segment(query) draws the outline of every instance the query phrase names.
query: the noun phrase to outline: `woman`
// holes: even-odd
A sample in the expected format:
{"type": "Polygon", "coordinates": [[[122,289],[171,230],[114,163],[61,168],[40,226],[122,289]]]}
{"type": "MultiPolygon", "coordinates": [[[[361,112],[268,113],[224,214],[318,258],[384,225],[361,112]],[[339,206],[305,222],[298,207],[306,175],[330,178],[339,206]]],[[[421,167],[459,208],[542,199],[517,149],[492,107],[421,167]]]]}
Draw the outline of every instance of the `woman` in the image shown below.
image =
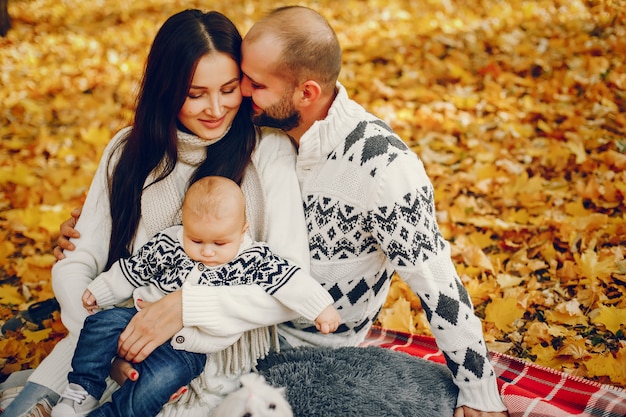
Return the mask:
{"type": "MultiPolygon", "coordinates": [[[[180,222],[182,199],[187,187],[195,178],[213,174],[229,177],[241,185],[246,196],[251,235],[254,239],[266,241],[275,252],[308,269],[307,240],[298,185],[294,170],[295,152],[288,140],[277,132],[266,130],[255,148],[259,134],[250,121],[250,103],[242,100],[239,69],[241,37],[232,22],[218,12],[203,13],[197,10],[187,10],[171,16],[157,33],[149,54],[138,98],[134,123],[116,135],[106,149],[92,183],[76,229],[82,237],[75,241],[76,248],[54,266],[52,273],[53,287],[61,308],[63,322],[70,332],[32,374],[25,388],[4,412],[3,417],[45,415],[57,400],[65,385],[76,340],[86,314],[81,303],[81,295],[90,281],[121,257],[126,257],[158,231],[180,222]]],[[[166,406],[160,416],[204,416],[227,393],[238,387],[238,376],[252,367],[256,359],[269,351],[270,338],[267,327],[247,332],[233,347],[209,357],[203,374],[189,385],[191,389],[177,402],[166,406]]],[[[149,378],[141,379],[141,363],[155,347],[123,335],[119,355],[133,361],[139,373],[138,382],[121,387],[133,386],[145,395],[151,394],[149,378]]],[[[181,311],[179,291],[163,298],[155,305],[146,307],[136,315],[150,315],[150,311],[181,311]]],[[[164,336],[162,342],[184,326],[180,319],[176,329],[160,329],[164,336]]],[[[127,329],[129,334],[137,335],[132,320],[127,329]]],[[[194,325],[192,318],[185,318],[187,325],[194,325]]],[[[141,407],[133,415],[141,416],[141,407]]],[[[108,392],[117,388],[113,383],[108,392]]]]}

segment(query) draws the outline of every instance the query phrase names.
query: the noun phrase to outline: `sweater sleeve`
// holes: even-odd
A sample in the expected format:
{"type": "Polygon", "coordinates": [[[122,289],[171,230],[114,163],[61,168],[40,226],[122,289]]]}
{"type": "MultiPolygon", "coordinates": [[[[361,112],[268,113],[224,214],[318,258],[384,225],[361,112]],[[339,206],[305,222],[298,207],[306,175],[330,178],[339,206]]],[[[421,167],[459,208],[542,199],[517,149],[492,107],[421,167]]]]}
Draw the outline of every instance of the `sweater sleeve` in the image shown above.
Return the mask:
{"type": "Polygon", "coordinates": [[[334,301],[331,295],[321,285],[318,281],[300,269],[278,289],[273,295],[286,306],[308,320],[314,321],[325,308],[333,304],[334,301]]]}
{"type": "Polygon", "coordinates": [[[241,332],[285,322],[299,317],[298,313],[288,308],[274,297],[268,294],[259,285],[218,286],[212,287],[185,282],[182,287],[183,309],[183,326],[200,326],[206,333],[219,337],[231,335],[235,332],[241,332]]]}
{"type": "Polygon", "coordinates": [[[433,188],[421,162],[414,154],[408,152],[400,158],[410,158],[402,163],[390,164],[378,186],[373,214],[375,233],[383,250],[399,275],[419,297],[438,345],[444,354],[449,368],[460,391],[457,406],[465,405],[483,411],[501,411],[506,409],[499,395],[495,372],[491,364],[482,332],[482,324],[474,312],[470,297],[458,277],[450,256],[449,244],[440,233],[436,218],[433,188]],[[389,218],[395,219],[392,227],[389,218]],[[397,202],[392,207],[388,202],[397,202]]]}
{"type": "Polygon", "coordinates": [[[129,127],[118,133],[112,140],[104,152],[91,184],[79,219],[75,228],[82,236],[78,239],[71,239],[77,248],[73,251],[65,251],[66,258],[56,263],[52,269],[52,284],[55,295],[61,307],[61,317],[64,325],[72,333],[78,333],[87,314],[82,305],[81,298],[83,293],[87,286],[105,267],[109,250],[108,244],[111,231],[110,206],[107,181],[107,164],[116,144],[128,133],[129,127]]]}
{"type": "Polygon", "coordinates": [[[135,288],[124,276],[119,262],[116,262],[109,270],[98,275],[86,288],[95,296],[99,307],[108,307],[119,303],[129,298],[135,288]]]}
{"type": "Polygon", "coordinates": [[[185,327],[172,337],[170,344],[175,350],[183,350],[191,352],[208,354],[222,351],[233,344],[242,336],[243,332],[236,332],[232,334],[219,337],[204,332],[201,328],[195,327],[185,327]]]}

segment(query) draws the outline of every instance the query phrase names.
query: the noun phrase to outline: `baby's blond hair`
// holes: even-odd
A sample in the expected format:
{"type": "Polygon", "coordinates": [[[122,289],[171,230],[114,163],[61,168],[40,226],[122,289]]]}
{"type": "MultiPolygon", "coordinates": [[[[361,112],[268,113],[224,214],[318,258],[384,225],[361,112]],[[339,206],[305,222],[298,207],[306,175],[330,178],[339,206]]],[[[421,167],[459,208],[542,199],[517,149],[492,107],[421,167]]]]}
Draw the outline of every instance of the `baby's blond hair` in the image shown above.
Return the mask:
{"type": "Polygon", "coordinates": [[[200,179],[193,183],[188,189],[183,202],[183,211],[188,210],[197,215],[202,216],[208,215],[216,219],[229,218],[237,216],[241,218],[242,225],[246,223],[245,204],[245,198],[241,189],[235,182],[225,177],[215,176],[208,176],[200,179]]]}

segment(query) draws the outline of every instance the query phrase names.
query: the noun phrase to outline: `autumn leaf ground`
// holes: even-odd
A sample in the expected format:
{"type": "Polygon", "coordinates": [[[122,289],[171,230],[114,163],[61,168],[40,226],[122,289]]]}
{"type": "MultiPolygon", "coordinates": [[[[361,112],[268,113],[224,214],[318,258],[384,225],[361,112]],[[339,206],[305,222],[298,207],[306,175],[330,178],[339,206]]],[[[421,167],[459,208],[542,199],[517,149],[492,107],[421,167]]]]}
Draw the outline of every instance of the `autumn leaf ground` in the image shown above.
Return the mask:
{"type": "MultiPolygon", "coordinates": [[[[626,1],[409,1],[301,1],[318,10],[334,25],[344,50],[344,69],[340,78],[355,99],[391,124],[424,162],[435,186],[439,220],[444,236],[450,240],[456,267],[472,298],[491,349],[592,380],[626,387],[626,261],[626,218],[624,202],[626,191],[626,1]]],[[[0,148],[0,325],[37,301],[51,298],[50,269],[54,261],[51,252],[59,225],[83,199],[102,150],[114,132],[131,121],[133,96],[151,40],[165,17],[185,7],[205,8],[207,1],[136,0],[132,2],[59,0],[11,0],[8,8],[14,24],[7,37],[0,39],[0,148]]],[[[0,338],[0,381],[13,371],[36,366],[65,332],[57,314],[41,326],[29,324],[0,338]]],[[[428,335],[430,331],[418,300],[397,277],[379,321],[385,327],[428,335]]],[[[210,1],[211,7],[230,16],[243,32],[268,9],[285,1],[210,1]]]]}

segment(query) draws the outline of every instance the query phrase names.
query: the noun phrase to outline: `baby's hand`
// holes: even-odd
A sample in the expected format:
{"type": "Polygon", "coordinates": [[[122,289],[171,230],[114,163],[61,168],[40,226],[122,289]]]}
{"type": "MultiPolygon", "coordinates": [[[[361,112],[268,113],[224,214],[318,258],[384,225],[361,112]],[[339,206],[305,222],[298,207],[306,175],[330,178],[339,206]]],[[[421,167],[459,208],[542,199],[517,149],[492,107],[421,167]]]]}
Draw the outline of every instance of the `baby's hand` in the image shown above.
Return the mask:
{"type": "Polygon", "coordinates": [[[84,308],[91,314],[93,314],[98,308],[97,302],[95,297],[90,291],[86,289],[83,294],[82,298],[81,298],[83,305],[84,308]]]}
{"type": "Polygon", "coordinates": [[[331,305],[330,305],[322,311],[315,321],[316,327],[321,333],[326,334],[331,333],[336,331],[341,322],[341,317],[336,309],[331,305]]]}

